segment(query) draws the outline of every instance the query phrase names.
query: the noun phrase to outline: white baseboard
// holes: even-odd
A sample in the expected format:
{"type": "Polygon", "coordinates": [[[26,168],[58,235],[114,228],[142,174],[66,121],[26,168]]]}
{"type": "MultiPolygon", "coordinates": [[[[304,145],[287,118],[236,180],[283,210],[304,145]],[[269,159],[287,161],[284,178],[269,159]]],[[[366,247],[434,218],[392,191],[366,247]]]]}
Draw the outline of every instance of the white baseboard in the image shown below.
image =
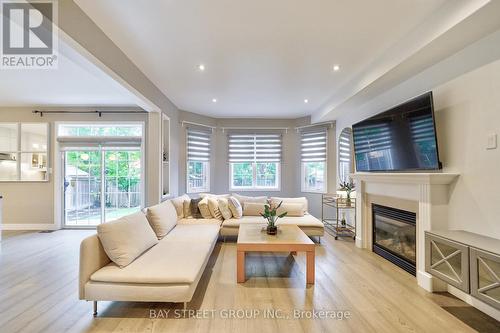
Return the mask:
{"type": "Polygon", "coordinates": [[[472,306],[485,313],[491,317],[495,319],[500,321],[500,311],[485,303],[458,289],[450,285],[448,285],[447,291],[451,294],[472,306]]]}
{"type": "Polygon", "coordinates": [[[422,288],[429,292],[439,292],[446,291],[447,289],[447,285],[443,282],[435,278],[431,275],[424,271],[417,270],[416,276],[418,285],[422,288]]]}
{"type": "Polygon", "coordinates": [[[1,230],[8,231],[22,231],[27,230],[25,231],[40,230],[55,230],[60,229],[54,224],[11,224],[7,223],[6,225],[5,223],[1,225],[1,230]]]}

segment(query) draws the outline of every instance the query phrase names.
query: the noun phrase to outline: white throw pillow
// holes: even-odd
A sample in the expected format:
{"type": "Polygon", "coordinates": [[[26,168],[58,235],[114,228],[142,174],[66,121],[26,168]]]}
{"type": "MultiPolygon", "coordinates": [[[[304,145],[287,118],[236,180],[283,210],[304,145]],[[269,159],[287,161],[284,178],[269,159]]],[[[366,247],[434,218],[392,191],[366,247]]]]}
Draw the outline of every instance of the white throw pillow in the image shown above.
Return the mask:
{"type": "Polygon", "coordinates": [[[220,213],[221,211],[222,217],[226,220],[232,218],[233,215],[231,210],[229,206],[229,199],[227,198],[219,198],[218,201],[219,207],[220,213]]]}
{"type": "Polygon", "coordinates": [[[159,240],[165,236],[174,228],[177,223],[177,213],[173,203],[169,200],[166,201],[152,207],[148,207],[147,211],[146,216],[152,228],[156,234],[159,240]]]}
{"type": "Polygon", "coordinates": [[[185,217],[183,209],[184,201],[189,200],[190,200],[190,197],[186,194],[183,195],[172,199],[171,198],[172,203],[174,206],[176,210],[177,214],[178,217],[181,218],[185,217]]]}
{"type": "Polygon", "coordinates": [[[219,204],[217,198],[213,197],[208,197],[208,206],[212,217],[219,219],[223,219],[223,217],[219,207],[219,204]]]}
{"type": "Polygon", "coordinates": [[[208,201],[209,197],[205,197],[198,203],[198,207],[202,216],[204,219],[208,219],[212,218],[212,215],[209,208],[208,201]]]}
{"type": "Polygon", "coordinates": [[[241,204],[237,198],[236,200],[236,198],[232,196],[228,198],[229,207],[234,218],[241,218],[243,215],[243,209],[241,204]]]}
{"type": "Polygon", "coordinates": [[[199,197],[203,198],[208,197],[213,197],[218,199],[221,198],[229,198],[230,194],[219,194],[205,193],[201,193],[200,192],[199,197]]]}
{"type": "Polygon", "coordinates": [[[277,205],[281,202],[283,202],[283,204],[288,203],[298,203],[303,205],[303,208],[304,214],[307,213],[308,209],[308,201],[306,197],[285,198],[283,197],[271,197],[270,199],[273,206],[277,205]]]}
{"type": "Polygon", "coordinates": [[[114,262],[121,268],[125,267],[147,250],[158,243],[158,240],[146,217],[141,211],[134,214],[126,216],[114,221],[101,224],[97,226],[97,233],[104,250],[110,259],[114,262]]]}

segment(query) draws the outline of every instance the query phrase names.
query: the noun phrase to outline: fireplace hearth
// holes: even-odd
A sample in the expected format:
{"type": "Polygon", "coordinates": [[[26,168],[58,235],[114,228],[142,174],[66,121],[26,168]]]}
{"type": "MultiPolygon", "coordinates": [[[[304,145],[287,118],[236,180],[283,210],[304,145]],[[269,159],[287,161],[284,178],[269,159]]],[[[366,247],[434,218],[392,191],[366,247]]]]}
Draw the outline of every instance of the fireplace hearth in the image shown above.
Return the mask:
{"type": "Polygon", "coordinates": [[[416,213],[376,204],[372,204],[373,232],[373,251],[413,275],[416,275],[416,213]]]}

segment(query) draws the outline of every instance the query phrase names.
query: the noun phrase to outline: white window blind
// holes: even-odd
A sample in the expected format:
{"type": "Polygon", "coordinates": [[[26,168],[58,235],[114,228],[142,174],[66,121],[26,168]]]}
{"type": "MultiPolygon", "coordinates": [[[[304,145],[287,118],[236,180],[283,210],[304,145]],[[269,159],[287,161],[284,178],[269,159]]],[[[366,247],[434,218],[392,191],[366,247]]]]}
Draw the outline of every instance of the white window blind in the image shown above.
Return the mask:
{"type": "Polygon", "coordinates": [[[301,162],[315,162],[326,161],[327,153],[327,133],[326,129],[315,130],[317,131],[301,132],[301,162]]]}
{"type": "Polygon", "coordinates": [[[339,162],[344,162],[349,163],[351,162],[352,142],[352,130],[349,128],[345,128],[341,133],[339,139],[339,162]]]}
{"type": "Polygon", "coordinates": [[[228,134],[228,154],[229,162],[281,162],[282,150],[282,138],[281,134],[228,134]]]}
{"type": "Polygon", "coordinates": [[[187,157],[188,161],[209,161],[210,159],[211,132],[197,129],[193,129],[187,128],[187,157]]]}

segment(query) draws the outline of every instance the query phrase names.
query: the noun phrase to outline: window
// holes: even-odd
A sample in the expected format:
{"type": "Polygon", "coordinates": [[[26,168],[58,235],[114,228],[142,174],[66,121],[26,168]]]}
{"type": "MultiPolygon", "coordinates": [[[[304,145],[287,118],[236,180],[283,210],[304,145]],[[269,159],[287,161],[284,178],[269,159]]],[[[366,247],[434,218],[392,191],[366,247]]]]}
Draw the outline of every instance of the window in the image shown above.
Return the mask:
{"type": "Polygon", "coordinates": [[[48,181],[48,123],[0,123],[0,181],[48,181]]]}
{"type": "Polygon", "coordinates": [[[210,154],[211,132],[195,129],[187,129],[187,193],[210,192],[210,154]]]}
{"type": "Polygon", "coordinates": [[[142,137],[143,125],[135,123],[125,124],[85,124],[79,123],[77,124],[62,124],[58,126],[58,137],[66,137],[64,136],[73,137],[89,136],[110,137],[142,137]]]}
{"type": "Polygon", "coordinates": [[[311,132],[301,132],[301,162],[302,166],[301,171],[301,188],[303,192],[314,192],[325,193],[327,188],[326,183],[327,176],[326,178],[327,138],[327,133],[326,129],[322,129],[311,132]]]}
{"type": "Polygon", "coordinates": [[[338,156],[339,166],[339,171],[338,169],[339,177],[339,182],[350,182],[350,175],[352,172],[352,164],[353,166],[352,157],[352,132],[351,128],[346,128],[342,130],[342,131],[339,137],[338,151],[339,157],[338,156]]]}
{"type": "Polygon", "coordinates": [[[230,134],[228,138],[228,152],[230,167],[230,190],[279,190],[280,186],[280,168],[282,145],[281,134],[230,134]]]}

